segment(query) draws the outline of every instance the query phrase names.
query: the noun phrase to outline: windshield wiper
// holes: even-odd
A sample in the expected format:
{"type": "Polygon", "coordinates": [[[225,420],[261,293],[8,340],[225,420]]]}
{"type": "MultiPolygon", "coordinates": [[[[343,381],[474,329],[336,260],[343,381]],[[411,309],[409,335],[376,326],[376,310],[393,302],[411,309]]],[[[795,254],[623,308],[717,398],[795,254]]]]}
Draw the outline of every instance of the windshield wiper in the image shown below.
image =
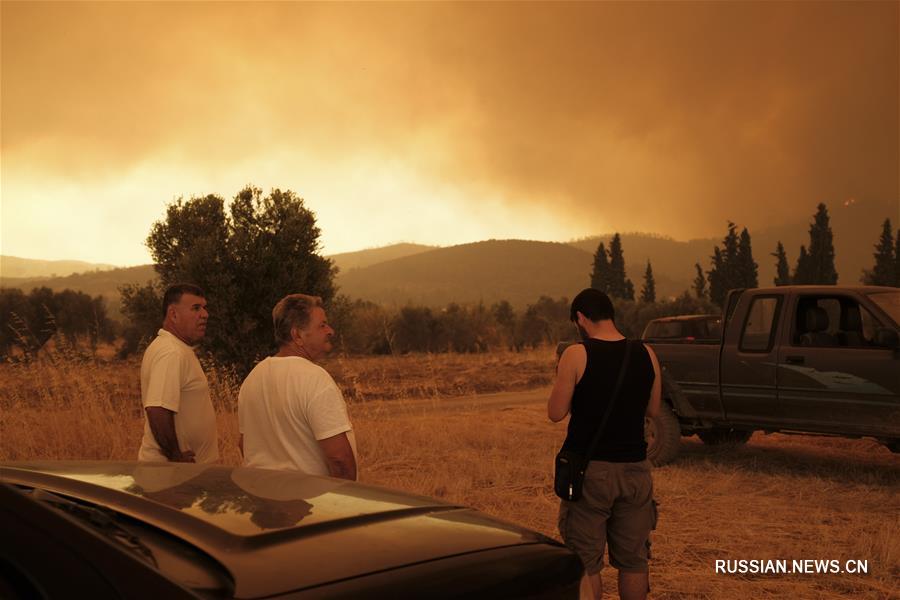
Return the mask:
{"type": "Polygon", "coordinates": [[[33,499],[50,505],[87,523],[107,537],[113,539],[158,569],[158,565],[152,550],[135,535],[119,524],[117,513],[106,508],[89,506],[67,499],[63,497],[41,489],[33,489],[30,494],[33,499]]]}

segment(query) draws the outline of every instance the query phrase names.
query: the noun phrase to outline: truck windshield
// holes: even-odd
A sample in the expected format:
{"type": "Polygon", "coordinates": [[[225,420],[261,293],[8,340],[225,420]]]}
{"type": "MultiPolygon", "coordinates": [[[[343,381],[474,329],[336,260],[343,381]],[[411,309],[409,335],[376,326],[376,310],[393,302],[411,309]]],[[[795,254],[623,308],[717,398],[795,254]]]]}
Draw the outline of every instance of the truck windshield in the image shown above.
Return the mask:
{"type": "Polygon", "coordinates": [[[887,313],[896,324],[900,324],[900,292],[874,292],[867,295],[874,302],[886,313],[887,313]]]}

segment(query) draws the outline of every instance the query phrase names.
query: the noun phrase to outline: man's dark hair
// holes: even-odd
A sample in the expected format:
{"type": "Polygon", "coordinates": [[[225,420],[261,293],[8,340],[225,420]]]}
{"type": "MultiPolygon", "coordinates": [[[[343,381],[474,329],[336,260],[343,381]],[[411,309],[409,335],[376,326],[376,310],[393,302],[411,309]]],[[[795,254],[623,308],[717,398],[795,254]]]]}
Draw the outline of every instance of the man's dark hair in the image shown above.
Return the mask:
{"type": "Polygon", "coordinates": [[[592,288],[588,288],[581,291],[572,301],[570,312],[570,318],[573,322],[577,321],[577,312],[581,312],[585,317],[594,322],[602,320],[610,320],[614,319],[614,307],[609,297],[602,291],[592,288]]]}
{"type": "Polygon", "coordinates": [[[162,307],[163,317],[165,318],[169,306],[178,303],[185,292],[205,299],[205,293],[199,286],[187,283],[179,283],[169,286],[166,290],[163,297],[162,307]]]}

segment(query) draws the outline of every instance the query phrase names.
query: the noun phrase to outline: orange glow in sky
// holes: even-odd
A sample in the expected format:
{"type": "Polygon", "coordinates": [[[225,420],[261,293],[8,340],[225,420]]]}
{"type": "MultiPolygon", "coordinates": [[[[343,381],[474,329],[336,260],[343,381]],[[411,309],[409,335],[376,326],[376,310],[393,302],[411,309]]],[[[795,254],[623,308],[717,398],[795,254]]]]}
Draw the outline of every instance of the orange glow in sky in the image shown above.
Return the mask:
{"type": "Polygon", "coordinates": [[[613,231],[644,231],[682,239],[720,235],[727,219],[755,228],[806,218],[822,200],[836,207],[850,196],[900,218],[899,90],[900,82],[900,3],[675,3],[515,4],[147,3],[40,3],[3,1],[2,12],[0,247],[2,254],[44,259],[67,258],[124,265],[150,262],[143,239],[173,199],[214,193],[230,199],[245,184],[295,190],[317,215],[325,254],[403,242],[446,245],[493,238],[564,240],[613,231]]]}

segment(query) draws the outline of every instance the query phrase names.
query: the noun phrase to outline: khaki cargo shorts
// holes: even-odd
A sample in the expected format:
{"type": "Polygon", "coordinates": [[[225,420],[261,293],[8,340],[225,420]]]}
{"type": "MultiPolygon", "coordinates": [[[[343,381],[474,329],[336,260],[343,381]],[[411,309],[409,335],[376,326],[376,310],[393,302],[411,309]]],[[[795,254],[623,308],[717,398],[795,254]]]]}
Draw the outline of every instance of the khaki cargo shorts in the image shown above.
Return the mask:
{"type": "Polygon", "coordinates": [[[566,545],[581,557],[587,574],[592,575],[602,570],[604,549],[608,543],[610,565],[623,572],[647,572],[650,553],[650,533],[656,526],[657,516],[649,461],[634,463],[615,463],[600,461],[591,461],[586,472],[582,496],[577,502],[561,501],[559,516],[559,531],[566,545]]]}

